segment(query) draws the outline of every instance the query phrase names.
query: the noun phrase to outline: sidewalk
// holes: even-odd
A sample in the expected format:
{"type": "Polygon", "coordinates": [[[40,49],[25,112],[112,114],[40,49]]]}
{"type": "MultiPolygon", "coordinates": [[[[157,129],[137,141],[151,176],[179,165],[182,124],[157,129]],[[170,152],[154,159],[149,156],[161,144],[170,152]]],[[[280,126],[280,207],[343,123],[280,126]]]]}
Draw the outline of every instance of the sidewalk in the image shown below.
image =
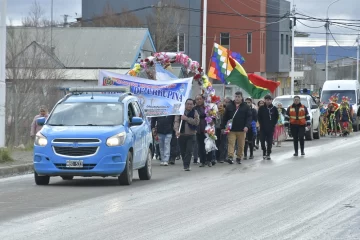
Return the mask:
{"type": "Polygon", "coordinates": [[[8,177],[8,176],[33,172],[33,152],[31,151],[27,151],[15,150],[11,152],[11,155],[14,160],[13,162],[5,163],[0,163],[0,178],[3,177],[8,177]]]}

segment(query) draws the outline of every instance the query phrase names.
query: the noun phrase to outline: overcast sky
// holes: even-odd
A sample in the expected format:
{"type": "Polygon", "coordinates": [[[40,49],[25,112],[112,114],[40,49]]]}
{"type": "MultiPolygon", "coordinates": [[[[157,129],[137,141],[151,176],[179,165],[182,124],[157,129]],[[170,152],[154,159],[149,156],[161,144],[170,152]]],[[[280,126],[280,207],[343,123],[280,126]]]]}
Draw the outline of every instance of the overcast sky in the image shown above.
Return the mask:
{"type": "MultiPolygon", "coordinates": [[[[360,0],[340,0],[329,8],[329,19],[346,19],[359,20],[359,21],[355,23],[358,27],[353,26],[350,28],[359,29],[360,32],[360,0]]],[[[319,28],[311,28],[304,26],[298,22],[297,26],[297,30],[311,33],[310,38],[296,38],[295,46],[316,46],[325,45],[325,33],[324,22],[318,22],[303,20],[298,20],[301,22],[311,27],[321,27],[319,28]]],[[[294,0],[297,8],[297,12],[310,16],[323,19],[326,19],[326,12],[328,5],[334,0],[294,0]]],[[[54,4],[54,19],[60,21],[64,18],[61,16],[65,14],[69,15],[68,22],[75,21],[74,17],[81,16],[81,0],[53,0],[54,4]]],[[[30,8],[33,3],[33,0],[8,0],[8,10],[7,15],[14,25],[17,25],[21,24],[21,19],[28,14],[30,8]]],[[[353,46],[355,42],[357,32],[353,30],[331,25],[330,28],[335,38],[340,45],[345,46],[353,46]]],[[[44,9],[46,18],[50,19],[51,5],[51,0],[36,0],[44,9]]],[[[256,2],[263,1],[261,0],[236,0],[245,2],[249,1],[256,2]]],[[[330,44],[336,46],[336,44],[330,35],[330,44]]]]}

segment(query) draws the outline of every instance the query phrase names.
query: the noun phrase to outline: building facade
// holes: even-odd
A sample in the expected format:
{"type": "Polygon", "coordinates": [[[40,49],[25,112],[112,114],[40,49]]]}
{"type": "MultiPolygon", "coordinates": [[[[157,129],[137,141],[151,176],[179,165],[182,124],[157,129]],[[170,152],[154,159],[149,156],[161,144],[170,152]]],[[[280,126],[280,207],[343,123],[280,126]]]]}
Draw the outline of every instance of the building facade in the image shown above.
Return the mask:
{"type": "Polygon", "coordinates": [[[268,17],[267,19],[268,27],[267,25],[266,54],[266,76],[268,79],[281,82],[281,84],[277,90],[277,95],[290,94],[291,81],[289,74],[291,67],[292,41],[291,21],[288,16],[290,12],[290,2],[283,0],[267,0],[267,16],[280,16],[284,18],[278,18],[268,17]]]}
{"type": "MultiPolygon", "coordinates": [[[[206,72],[208,69],[209,63],[212,53],[214,42],[218,43],[223,46],[235,52],[240,52],[246,61],[243,65],[247,73],[254,73],[275,81],[280,81],[281,85],[278,89],[276,95],[283,94],[288,94],[290,90],[290,78],[289,78],[292,42],[289,14],[290,12],[290,2],[283,0],[249,1],[227,0],[223,2],[216,0],[208,0],[208,6],[206,44],[206,72]]],[[[184,36],[183,47],[184,52],[196,61],[201,62],[202,40],[202,20],[203,0],[173,0],[180,8],[184,9],[184,21],[179,31],[184,36]]],[[[153,9],[149,8],[137,11],[137,9],[145,8],[151,6],[158,6],[159,3],[165,4],[169,1],[149,0],[124,0],[120,1],[116,0],[87,0],[82,2],[82,17],[85,21],[102,15],[106,7],[110,7],[115,13],[120,12],[125,8],[134,12],[142,21],[146,22],[146,17],[152,13],[153,9]]],[[[215,83],[221,83],[216,80],[215,83]]]]}
{"type": "MultiPolygon", "coordinates": [[[[202,29],[201,22],[202,12],[196,11],[201,9],[202,4],[201,0],[157,0],[103,0],[82,0],[82,21],[88,21],[96,17],[102,16],[107,8],[110,8],[113,13],[120,13],[125,10],[130,11],[137,16],[144,25],[142,26],[150,28],[146,23],[149,16],[156,10],[155,6],[163,6],[169,3],[175,3],[176,7],[181,11],[182,21],[178,29],[179,37],[179,50],[187,54],[193,59],[197,61],[201,60],[201,35],[202,29]]],[[[153,38],[156,39],[155,33],[150,31],[153,38]]],[[[171,19],[167,20],[171,22],[171,19]]]]}

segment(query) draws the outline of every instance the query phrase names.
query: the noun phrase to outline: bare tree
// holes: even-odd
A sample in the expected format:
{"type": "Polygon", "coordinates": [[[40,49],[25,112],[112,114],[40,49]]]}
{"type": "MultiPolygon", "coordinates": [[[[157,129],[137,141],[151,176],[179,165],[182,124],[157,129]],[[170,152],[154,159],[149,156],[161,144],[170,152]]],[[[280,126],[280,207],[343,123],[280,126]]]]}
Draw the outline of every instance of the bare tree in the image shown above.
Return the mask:
{"type": "Polygon", "coordinates": [[[181,30],[181,28],[184,22],[184,11],[176,4],[174,0],[164,0],[159,5],[155,7],[151,15],[147,17],[147,21],[149,29],[153,36],[155,43],[155,45],[158,51],[177,51],[177,37],[181,30]]]}
{"type": "Polygon", "coordinates": [[[9,26],[7,29],[6,76],[7,82],[7,104],[6,113],[8,121],[6,137],[7,145],[12,146],[16,146],[22,143],[27,144],[30,139],[30,125],[34,117],[39,111],[39,106],[44,105],[51,109],[62,94],[58,89],[59,83],[59,79],[64,79],[65,73],[65,67],[56,56],[53,49],[50,45],[50,39],[49,28],[43,27],[46,21],[42,17],[43,11],[37,2],[35,2],[28,17],[24,19],[24,25],[33,27],[15,27],[9,26]]]}
{"type": "Polygon", "coordinates": [[[122,8],[122,10],[120,13],[116,13],[111,7],[108,2],[104,9],[102,16],[98,16],[94,17],[91,23],[83,23],[83,26],[102,27],[139,27],[143,26],[143,25],[137,16],[126,8],[122,8]]]}

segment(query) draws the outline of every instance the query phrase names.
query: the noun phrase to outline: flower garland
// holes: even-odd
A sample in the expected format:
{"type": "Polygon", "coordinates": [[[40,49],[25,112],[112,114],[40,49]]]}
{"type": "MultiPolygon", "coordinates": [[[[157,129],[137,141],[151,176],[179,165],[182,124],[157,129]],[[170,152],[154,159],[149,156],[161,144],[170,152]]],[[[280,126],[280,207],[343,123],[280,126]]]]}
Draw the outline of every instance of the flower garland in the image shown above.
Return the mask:
{"type": "Polygon", "coordinates": [[[216,147],[215,140],[217,140],[214,122],[218,114],[218,110],[217,105],[220,101],[220,97],[215,95],[215,91],[212,85],[204,71],[200,66],[200,65],[197,61],[193,61],[190,57],[183,53],[163,52],[158,52],[153,54],[153,56],[148,57],[145,59],[140,60],[140,63],[135,64],[133,69],[129,70],[129,75],[134,76],[138,76],[141,71],[145,71],[154,66],[155,62],[161,64],[164,68],[168,67],[172,63],[177,63],[182,65],[193,78],[201,87],[205,101],[205,109],[206,119],[207,125],[205,131],[207,138],[205,139],[206,145],[206,151],[209,152],[217,149],[216,147]]]}

